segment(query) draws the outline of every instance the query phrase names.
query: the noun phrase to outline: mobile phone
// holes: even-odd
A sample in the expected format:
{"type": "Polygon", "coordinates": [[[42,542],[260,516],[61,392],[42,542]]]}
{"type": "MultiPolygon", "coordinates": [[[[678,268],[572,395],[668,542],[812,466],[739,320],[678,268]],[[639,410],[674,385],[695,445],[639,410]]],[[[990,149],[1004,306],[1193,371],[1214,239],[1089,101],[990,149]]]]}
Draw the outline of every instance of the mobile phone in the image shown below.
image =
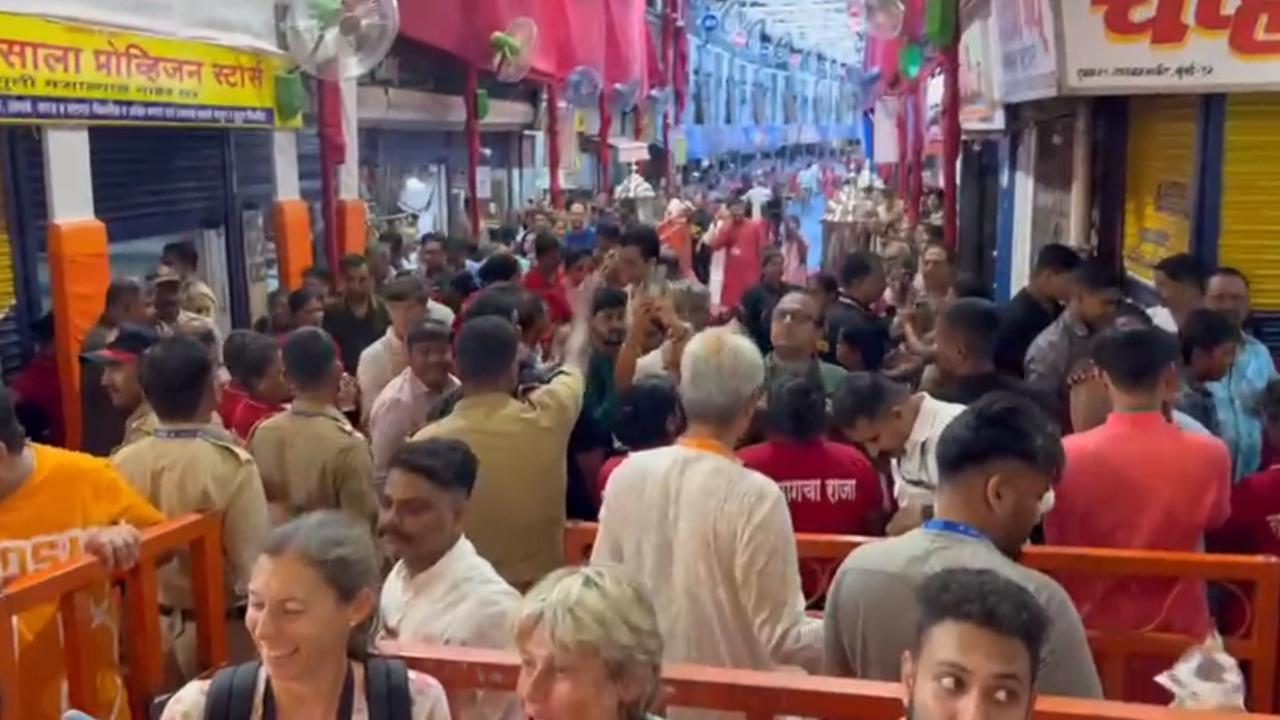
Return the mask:
{"type": "Polygon", "coordinates": [[[651,296],[661,295],[665,290],[667,275],[667,265],[658,264],[650,274],[647,289],[647,294],[651,296]]]}

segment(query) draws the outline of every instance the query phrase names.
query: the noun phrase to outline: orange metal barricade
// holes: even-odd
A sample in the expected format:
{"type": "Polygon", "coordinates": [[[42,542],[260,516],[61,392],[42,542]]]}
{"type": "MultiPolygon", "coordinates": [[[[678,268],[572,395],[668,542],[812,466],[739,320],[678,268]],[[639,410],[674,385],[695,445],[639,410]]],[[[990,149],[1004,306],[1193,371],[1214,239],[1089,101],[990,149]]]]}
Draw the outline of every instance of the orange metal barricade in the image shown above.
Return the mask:
{"type": "Polygon", "coordinates": [[[190,551],[200,667],[209,668],[224,664],[227,657],[226,610],[220,514],[182,516],[143,531],[139,563],[129,571],[110,574],[99,560],[85,556],[17,580],[0,590],[0,720],[24,720],[23,698],[19,682],[14,618],[26,610],[45,605],[58,605],[63,631],[63,653],[71,705],[97,717],[104,717],[111,709],[96,707],[95,679],[88,664],[91,629],[87,593],[109,582],[123,584],[123,624],[129,631],[123,634],[128,665],[125,682],[133,718],[148,718],[148,705],[165,683],[164,643],[161,634],[157,571],[179,550],[190,551]]]}
{"type": "MultiPolygon", "coordinates": [[[[746,720],[771,720],[780,715],[816,717],[826,720],[899,720],[903,715],[902,689],[898,684],[698,666],[669,664],[663,668],[665,696],[668,706],[744,713],[746,720]]],[[[424,648],[403,657],[410,667],[433,676],[448,690],[455,717],[458,711],[454,701],[458,693],[477,689],[514,690],[519,671],[519,660],[509,652],[451,647],[424,648]]],[[[1247,714],[1186,713],[1155,706],[1047,697],[1036,702],[1036,720],[1171,720],[1193,716],[1197,720],[1259,719],[1273,716],[1247,714]]]]}
{"type": "MultiPolygon", "coordinates": [[[[1277,646],[1280,635],[1280,561],[1273,557],[1037,546],[1028,548],[1020,560],[1026,565],[1051,575],[1066,573],[1111,578],[1170,578],[1225,582],[1241,585],[1252,609],[1251,620],[1239,633],[1225,639],[1225,649],[1245,666],[1251,710],[1270,713],[1275,706],[1277,646]]],[[[1134,656],[1168,658],[1171,662],[1201,639],[1156,632],[1102,633],[1089,632],[1089,639],[1108,697],[1128,698],[1125,675],[1127,661],[1134,656]]],[[[823,578],[823,592],[841,561],[855,548],[880,538],[831,535],[797,534],[798,553],[802,567],[818,570],[823,578]]],[[[569,564],[583,564],[589,559],[598,526],[588,523],[569,523],[565,535],[565,554],[569,564]]]]}

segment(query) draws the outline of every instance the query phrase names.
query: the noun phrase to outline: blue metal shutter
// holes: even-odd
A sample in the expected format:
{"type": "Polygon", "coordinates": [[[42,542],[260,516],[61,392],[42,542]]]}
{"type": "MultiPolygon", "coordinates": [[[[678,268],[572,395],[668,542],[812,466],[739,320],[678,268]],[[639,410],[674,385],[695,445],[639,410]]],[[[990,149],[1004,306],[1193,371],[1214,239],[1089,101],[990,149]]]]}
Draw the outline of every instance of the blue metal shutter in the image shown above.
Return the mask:
{"type": "Polygon", "coordinates": [[[319,134],[312,121],[297,131],[298,167],[302,199],[308,204],[313,234],[313,263],[321,265],[326,264],[325,231],[324,224],[321,159],[319,134]]]}
{"type": "Polygon", "coordinates": [[[225,131],[216,129],[102,127],[89,129],[95,213],[107,226],[109,241],[114,243],[201,228],[210,225],[222,226],[226,217],[225,131]]]}

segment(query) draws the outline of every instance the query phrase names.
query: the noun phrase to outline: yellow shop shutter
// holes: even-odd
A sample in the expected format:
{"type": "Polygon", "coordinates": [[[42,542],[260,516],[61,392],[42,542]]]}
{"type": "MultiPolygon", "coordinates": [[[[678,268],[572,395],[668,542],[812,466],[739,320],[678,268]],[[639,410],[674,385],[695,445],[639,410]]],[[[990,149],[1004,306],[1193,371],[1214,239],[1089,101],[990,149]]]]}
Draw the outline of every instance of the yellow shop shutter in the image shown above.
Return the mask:
{"type": "Polygon", "coordinates": [[[1165,257],[1189,251],[1192,234],[1198,160],[1198,134],[1201,99],[1195,96],[1133,97],[1129,103],[1129,129],[1124,228],[1124,263],[1127,271],[1149,282],[1153,280],[1152,267],[1165,257]]]}
{"type": "MultiPolygon", "coordinates": [[[[9,312],[16,301],[12,246],[13,241],[8,225],[7,190],[4,186],[4,176],[0,173],[0,317],[9,312]]],[[[1,159],[4,153],[0,153],[1,159]]]]}
{"type": "Polygon", "coordinates": [[[1250,281],[1253,306],[1260,310],[1280,310],[1280,152],[1277,131],[1280,126],[1280,94],[1236,94],[1228,96],[1224,140],[1221,210],[1221,227],[1218,252],[1219,264],[1234,267],[1246,274],[1250,281]]]}

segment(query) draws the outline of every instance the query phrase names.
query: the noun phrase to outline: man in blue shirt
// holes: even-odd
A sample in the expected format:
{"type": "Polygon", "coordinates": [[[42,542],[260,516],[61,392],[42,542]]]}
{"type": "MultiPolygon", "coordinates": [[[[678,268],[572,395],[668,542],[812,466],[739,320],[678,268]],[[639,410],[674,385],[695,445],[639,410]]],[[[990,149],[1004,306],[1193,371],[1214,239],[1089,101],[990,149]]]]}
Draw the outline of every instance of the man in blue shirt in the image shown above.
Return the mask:
{"type": "Polygon", "coordinates": [[[580,201],[574,201],[569,205],[568,212],[569,231],[565,235],[563,239],[566,250],[584,250],[591,251],[595,249],[596,243],[596,231],[587,225],[588,214],[586,204],[580,201]]]}
{"type": "Polygon", "coordinates": [[[1242,330],[1242,341],[1228,376],[1221,381],[1206,384],[1215,402],[1219,435],[1231,452],[1234,482],[1256,471],[1261,463],[1263,423],[1255,404],[1269,380],[1276,376],[1275,363],[1268,349],[1258,340],[1242,329],[1251,311],[1248,280],[1239,270],[1222,266],[1210,277],[1204,302],[1208,308],[1223,313],[1242,330]]]}

